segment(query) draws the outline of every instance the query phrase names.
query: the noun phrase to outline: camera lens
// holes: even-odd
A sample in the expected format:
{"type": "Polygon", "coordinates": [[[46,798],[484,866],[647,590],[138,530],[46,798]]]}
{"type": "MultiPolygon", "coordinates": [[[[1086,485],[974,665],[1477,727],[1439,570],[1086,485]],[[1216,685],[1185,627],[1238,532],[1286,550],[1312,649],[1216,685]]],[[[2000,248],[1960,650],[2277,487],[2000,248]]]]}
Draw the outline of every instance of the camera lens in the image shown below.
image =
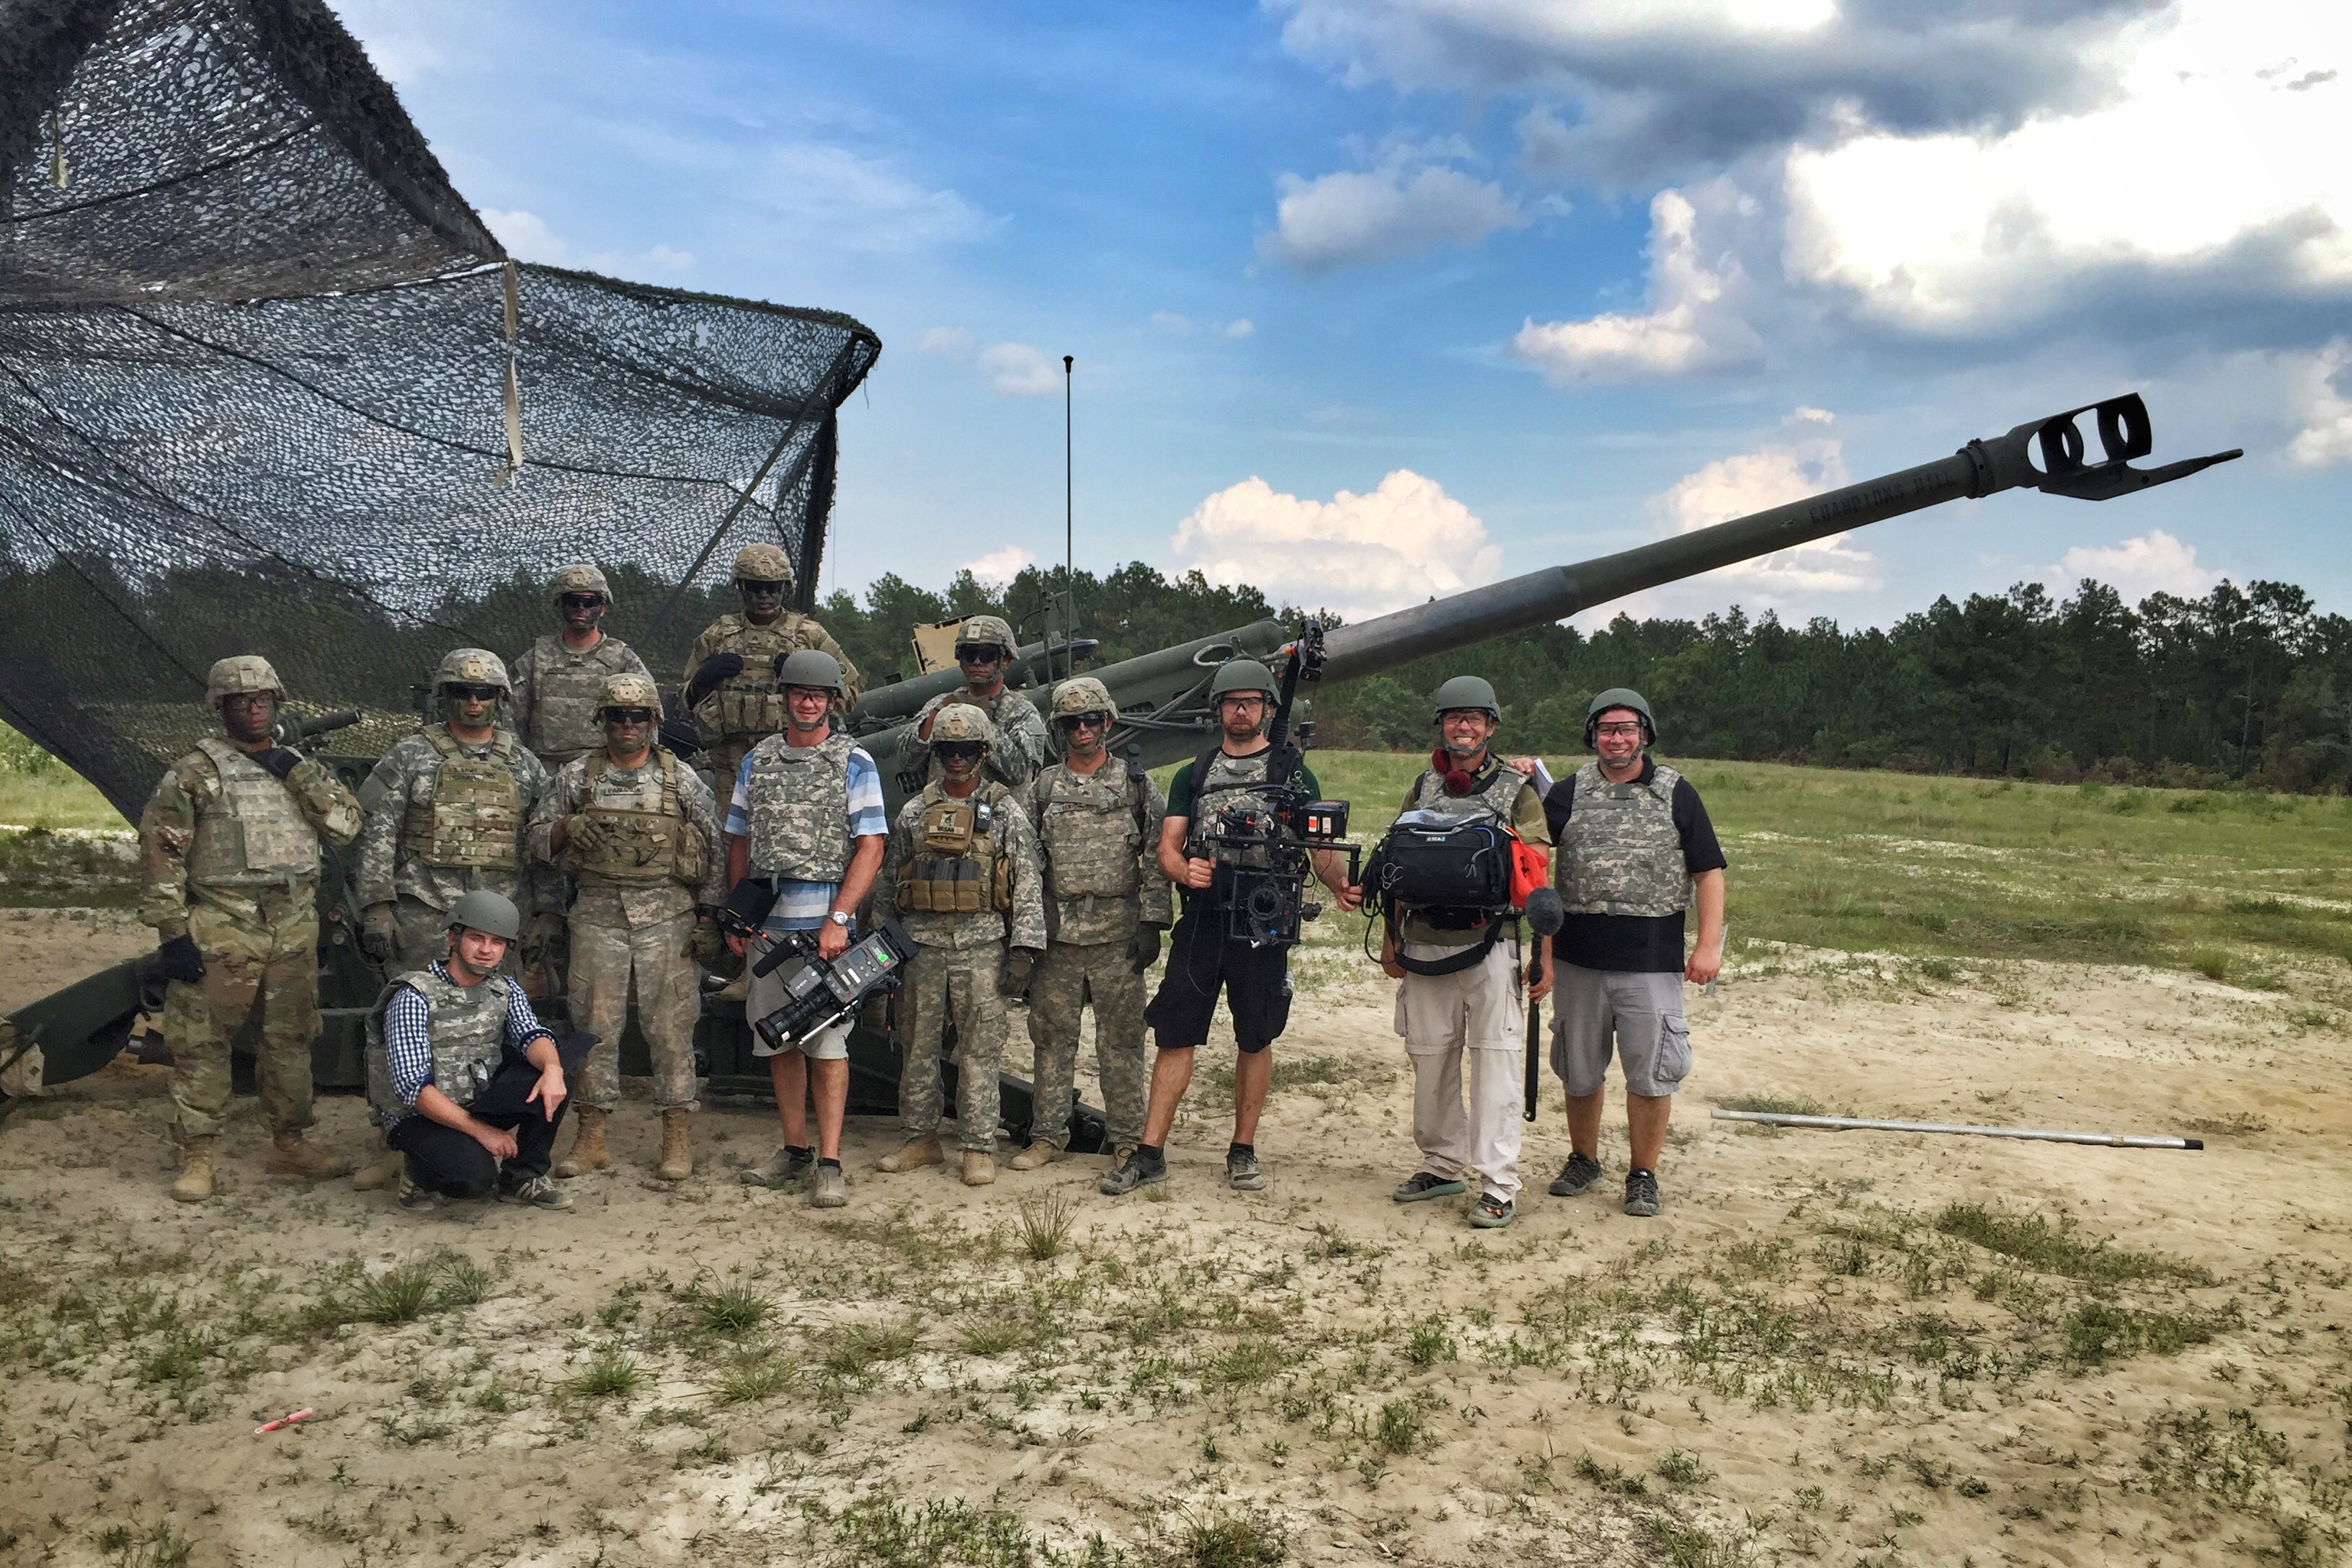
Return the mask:
{"type": "Polygon", "coordinates": [[[1252,920],[1269,922],[1277,920],[1283,911],[1283,902],[1279,889],[1268,883],[1261,883],[1251,889],[1247,896],[1245,908],[1252,920]]]}

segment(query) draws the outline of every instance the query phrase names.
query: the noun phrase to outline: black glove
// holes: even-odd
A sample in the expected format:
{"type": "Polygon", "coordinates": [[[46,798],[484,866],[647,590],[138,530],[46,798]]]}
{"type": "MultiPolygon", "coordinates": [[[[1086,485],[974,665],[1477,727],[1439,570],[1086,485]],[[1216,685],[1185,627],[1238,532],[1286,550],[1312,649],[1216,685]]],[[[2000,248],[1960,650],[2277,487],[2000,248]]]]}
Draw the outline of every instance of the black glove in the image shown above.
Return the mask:
{"type": "Polygon", "coordinates": [[[740,673],[746,666],[740,654],[730,651],[715,655],[702,663],[692,675],[686,694],[688,706],[698,704],[721,682],[740,673]]]}
{"type": "Polygon", "coordinates": [[[163,942],[158,949],[162,971],[166,979],[191,984],[200,982],[206,972],[201,951],[190,935],[184,933],[163,942]]]}
{"type": "Polygon", "coordinates": [[[658,738],[662,745],[679,757],[688,758],[698,755],[705,750],[698,729],[692,721],[682,716],[671,716],[664,719],[658,729],[658,738]]]}
{"type": "Polygon", "coordinates": [[[1014,947],[1008,954],[1000,974],[999,986],[1001,994],[1008,997],[1025,999],[1030,987],[1037,955],[1034,950],[1014,947]]]}
{"type": "Polygon", "coordinates": [[[252,760],[282,782],[304,760],[299,753],[287,748],[275,746],[268,750],[252,755],[252,760]]]}
{"type": "Polygon", "coordinates": [[[396,926],[393,906],[380,903],[369,906],[362,913],[362,948],[366,956],[380,964],[389,963],[394,957],[396,939],[396,926]]]}
{"type": "Polygon", "coordinates": [[[1140,974],[1148,971],[1158,959],[1160,952],[1162,926],[1153,923],[1144,923],[1138,926],[1128,945],[1127,955],[1134,973],[1140,974]]]}

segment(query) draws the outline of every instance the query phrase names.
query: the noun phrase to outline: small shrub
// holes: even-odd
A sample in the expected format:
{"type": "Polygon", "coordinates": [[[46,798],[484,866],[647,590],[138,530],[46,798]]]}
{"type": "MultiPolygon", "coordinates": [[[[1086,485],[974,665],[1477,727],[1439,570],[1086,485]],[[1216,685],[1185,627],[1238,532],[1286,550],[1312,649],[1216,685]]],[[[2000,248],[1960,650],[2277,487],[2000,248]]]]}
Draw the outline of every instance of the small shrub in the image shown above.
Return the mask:
{"type": "Polygon", "coordinates": [[[758,1327],[772,1311],[772,1301],[740,1279],[712,1291],[691,1288],[687,1293],[701,1326],[709,1331],[730,1335],[741,1334],[758,1327]]]}
{"type": "Polygon", "coordinates": [[[1066,1252],[1076,1212],[1070,1202],[1059,1194],[1024,1199],[1019,1205],[1019,1235],[1024,1253],[1033,1260],[1045,1261],[1066,1252]]]}
{"type": "Polygon", "coordinates": [[[1446,1332],[1443,1317],[1433,1314],[1411,1328],[1406,1349],[1406,1359],[1413,1367],[1422,1368],[1457,1359],[1457,1344],[1446,1332]]]}
{"type": "Polygon", "coordinates": [[[1420,1441],[1422,1432],[1422,1415],[1416,1405],[1408,1400],[1390,1400],[1381,1405],[1376,1436],[1381,1447],[1391,1453],[1402,1455],[1411,1453],[1420,1441]]]}
{"type": "Polygon", "coordinates": [[[1279,1521],[1272,1514],[1254,1507],[1237,1510],[1220,1509],[1204,1518],[1188,1518],[1175,1542],[1175,1563],[1184,1568],[1274,1568],[1288,1559],[1288,1540],[1279,1521]]]}
{"type": "Polygon", "coordinates": [[[647,1374],[637,1362],[616,1344],[609,1343],[600,1347],[585,1369],[559,1386],[567,1396],[582,1399],[597,1399],[632,1394],[647,1381],[647,1374]]]}
{"type": "Polygon", "coordinates": [[[1701,1485],[1713,1478],[1713,1474],[1694,1453],[1682,1450],[1673,1450],[1654,1467],[1656,1474],[1670,1485],[1678,1488],[1687,1488],[1701,1485]]]}
{"type": "Polygon", "coordinates": [[[2233,956],[2225,950],[2210,946],[2200,946],[2191,951],[2188,958],[2189,968],[2209,979],[2218,982],[2227,982],[2233,967],[2233,956]]]}
{"type": "Polygon", "coordinates": [[[361,1321],[383,1324],[406,1323],[419,1318],[435,1303],[436,1267],[431,1260],[417,1260],[395,1266],[380,1273],[362,1277],[354,1290],[351,1310],[361,1321]]]}

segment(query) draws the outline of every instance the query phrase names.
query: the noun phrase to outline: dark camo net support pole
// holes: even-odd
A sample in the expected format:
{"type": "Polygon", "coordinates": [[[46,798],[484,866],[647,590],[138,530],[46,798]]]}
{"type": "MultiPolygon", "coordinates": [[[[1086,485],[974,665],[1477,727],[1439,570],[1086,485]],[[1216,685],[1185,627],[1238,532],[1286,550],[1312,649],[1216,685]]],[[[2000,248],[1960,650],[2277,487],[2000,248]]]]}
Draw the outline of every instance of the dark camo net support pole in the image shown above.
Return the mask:
{"type": "Polygon", "coordinates": [[[162,771],[199,732],[203,673],[227,653],[265,654],[306,710],[361,706],[373,721],[345,749],[373,751],[408,722],[410,690],[450,647],[477,643],[511,658],[552,625],[542,585],[552,568],[585,555],[614,581],[611,626],[663,675],[676,670],[741,543],[768,539],[813,568],[820,559],[835,474],[837,409],[879,355],[876,334],[847,316],[643,286],[536,265],[519,268],[517,345],[524,467],[507,477],[505,258],[342,26],[319,0],[0,0],[0,716],[65,760],[133,818],[162,771]]]}

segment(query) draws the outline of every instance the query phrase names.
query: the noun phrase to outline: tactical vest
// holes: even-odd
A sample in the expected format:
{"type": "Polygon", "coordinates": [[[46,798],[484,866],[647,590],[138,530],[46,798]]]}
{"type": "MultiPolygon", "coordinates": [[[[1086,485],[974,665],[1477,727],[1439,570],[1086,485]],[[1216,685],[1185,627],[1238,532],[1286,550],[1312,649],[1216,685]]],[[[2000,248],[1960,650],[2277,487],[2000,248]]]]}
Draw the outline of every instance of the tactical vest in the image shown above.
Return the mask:
{"type": "Polygon", "coordinates": [[[803,629],[812,624],[810,617],[788,609],[768,626],[755,626],[738,616],[725,616],[716,626],[727,629],[712,653],[735,652],[743,658],[744,670],[722,682],[706,703],[715,703],[716,725],[725,742],[756,742],[786,728],[787,717],[783,689],[774,675],[778,655],[818,645],[803,629]]]}
{"type": "Polygon", "coordinates": [[[434,868],[510,871],[516,868],[521,820],[521,797],[509,763],[517,742],[509,731],[495,730],[486,756],[470,756],[442,722],[425,726],[421,732],[441,759],[430,784],[430,798],[410,801],[403,823],[403,852],[434,868]]]}
{"type": "Polygon", "coordinates": [[[1219,851],[1205,842],[1219,816],[1228,812],[1270,812],[1273,802],[1264,790],[1232,785],[1264,784],[1278,748],[1269,746],[1244,758],[1230,756],[1220,744],[1195,759],[1192,774],[1192,795],[1185,847],[1188,858],[1207,858],[1217,853],[1235,858],[1235,864],[1264,865],[1268,858],[1263,850],[1219,851]]]}
{"type": "Polygon", "coordinates": [[[948,914],[976,914],[1011,910],[1011,858],[1000,853],[1000,814],[1014,809],[1010,794],[999,784],[990,781],[961,801],[947,797],[939,783],[928,785],[919,798],[921,809],[913,831],[913,851],[898,868],[895,891],[896,905],[900,910],[948,914]]]}
{"type": "Polygon", "coordinates": [[[616,773],[604,752],[593,752],[583,761],[587,805],[582,814],[601,827],[589,851],[566,854],[573,871],[611,882],[641,885],[673,879],[688,886],[698,886],[709,872],[709,856],[704,837],[678,805],[678,761],[667,749],[655,746],[650,753],[657,767],[641,767],[632,774],[616,773]]]}
{"type": "Polygon", "coordinates": [[[605,681],[614,675],[635,672],[625,645],[608,635],[585,653],[572,650],[555,634],[540,637],[533,647],[529,730],[525,742],[534,752],[564,760],[603,747],[604,735],[598,717],[605,681]]]}
{"type": "Polygon", "coordinates": [[[1497,765],[1493,778],[1481,789],[1465,795],[1454,795],[1445,791],[1444,776],[1433,770],[1423,770],[1406,808],[1449,817],[1491,816],[1499,826],[1511,827],[1519,793],[1529,782],[1527,777],[1509,766],[1497,765]]]}
{"type": "Polygon", "coordinates": [[[1568,912],[1654,918],[1681,914],[1690,901],[1690,877],[1673,816],[1673,796],[1681,774],[1661,763],[1647,783],[1610,784],[1601,774],[1597,762],[1587,762],[1575,776],[1570,817],[1558,835],[1554,880],[1568,912]]]}
{"type": "Polygon", "coordinates": [[[380,1114],[395,1117],[409,1113],[394,1090],[383,1027],[388,1008],[397,990],[406,986],[426,1001],[434,1086],[460,1107],[470,1105],[498,1069],[504,1050],[510,979],[494,973],[474,987],[462,987],[427,969],[399,975],[383,988],[366,1017],[367,1086],[370,1103],[380,1114]]]}
{"type": "Polygon", "coordinates": [[[316,881],[321,843],[288,786],[223,737],[205,737],[197,745],[213,764],[221,783],[219,795],[198,804],[193,841],[185,859],[190,881],[217,887],[294,886],[316,881]]]}
{"type": "Polygon", "coordinates": [[[1077,776],[1058,764],[1045,770],[1034,790],[1038,829],[1049,867],[1049,890],[1057,900],[1093,897],[1124,898],[1135,894],[1141,884],[1138,858],[1143,845],[1142,784],[1108,761],[1093,776],[1077,776]]]}
{"type": "Polygon", "coordinates": [[[836,730],[820,746],[803,748],[789,747],[782,734],[765,739],[750,753],[747,786],[749,860],[754,874],[783,879],[838,884],[845,874],[854,848],[849,828],[848,760],[856,741],[836,730]]]}

